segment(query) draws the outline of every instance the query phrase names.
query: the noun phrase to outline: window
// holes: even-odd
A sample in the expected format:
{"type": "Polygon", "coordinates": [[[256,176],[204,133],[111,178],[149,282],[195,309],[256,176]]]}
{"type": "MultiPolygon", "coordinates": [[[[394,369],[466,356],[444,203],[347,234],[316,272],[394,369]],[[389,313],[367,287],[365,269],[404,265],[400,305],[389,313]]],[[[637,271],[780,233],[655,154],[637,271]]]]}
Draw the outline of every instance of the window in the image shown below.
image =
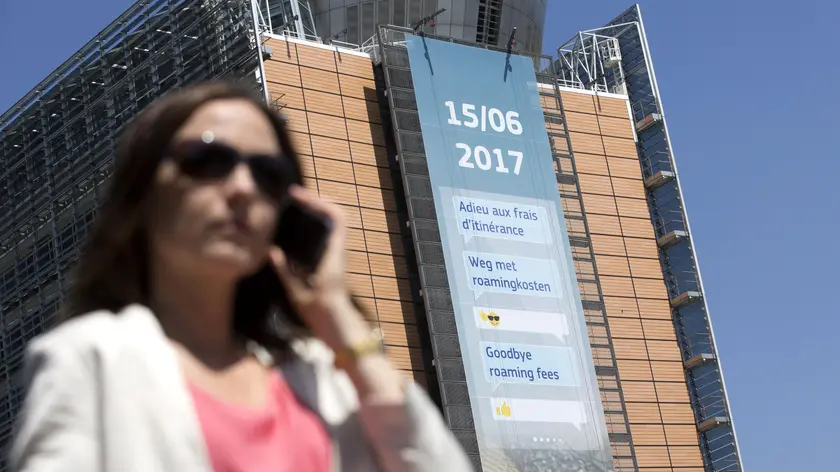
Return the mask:
{"type": "Polygon", "coordinates": [[[500,20],[502,3],[501,0],[479,0],[479,2],[476,41],[483,44],[498,45],[499,37],[500,20]]]}
{"type": "Polygon", "coordinates": [[[354,44],[360,44],[359,37],[359,6],[349,6],[346,10],[347,32],[345,41],[354,44]]]}

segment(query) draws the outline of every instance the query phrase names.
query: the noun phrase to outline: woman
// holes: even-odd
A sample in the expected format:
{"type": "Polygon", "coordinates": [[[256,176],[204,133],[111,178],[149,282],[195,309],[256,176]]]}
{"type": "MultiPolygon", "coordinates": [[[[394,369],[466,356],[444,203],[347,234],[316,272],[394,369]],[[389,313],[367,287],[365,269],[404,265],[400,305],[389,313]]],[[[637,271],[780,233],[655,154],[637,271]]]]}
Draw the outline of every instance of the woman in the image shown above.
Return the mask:
{"type": "Polygon", "coordinates": [[[115,176],[81,260],[67,310],[68,320],[30,344],[27,356],[28,390],[11,456],[13,471],[171,471],[175,472],[346,471],[471,471],[468,461],[429,399],[392,366],[346,287],[344,271],[345,229],[341,210],[300,186],[302,175],[284,123],[269,107],[232,85],[214,82],[174,92],[144,110],[127,129],[118,147],[115,176]],[[290,201],[332,222],[321,261],[312,272],[302,273],[272,241],[278,215],[290,201]]]}

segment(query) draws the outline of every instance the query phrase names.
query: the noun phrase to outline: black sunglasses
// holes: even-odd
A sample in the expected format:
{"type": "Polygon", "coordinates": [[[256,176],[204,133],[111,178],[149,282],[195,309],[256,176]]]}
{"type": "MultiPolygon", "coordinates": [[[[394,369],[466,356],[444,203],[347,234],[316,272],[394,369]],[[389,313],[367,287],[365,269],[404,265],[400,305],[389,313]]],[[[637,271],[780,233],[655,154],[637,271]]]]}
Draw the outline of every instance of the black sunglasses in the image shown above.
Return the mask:
{"type": "Polygon", "coordinates": [[[244,155],[235,149],[219,142],[205,142],[201,140],[179,142],[170,150],[169,155],[179,166],[180,171],[196,179],[221,179],[227,177],[238,163],[245,163],[249,168],[255,182],[261,191],[271,197],[280,200],[286,195],[289,187],[294,184],[301,184],[300,179],[292,165],[289,158],[279,155],[244,155]]]}

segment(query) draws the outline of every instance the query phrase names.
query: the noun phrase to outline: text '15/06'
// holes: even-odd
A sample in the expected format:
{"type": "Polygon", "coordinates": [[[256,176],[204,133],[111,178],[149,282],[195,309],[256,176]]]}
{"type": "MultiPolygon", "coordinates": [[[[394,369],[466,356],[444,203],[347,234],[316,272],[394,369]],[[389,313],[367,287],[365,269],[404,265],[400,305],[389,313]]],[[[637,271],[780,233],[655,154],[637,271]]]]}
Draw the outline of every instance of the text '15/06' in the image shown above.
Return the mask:
{"type": "MultiPolygon", "coordinates": [[[[460,114],[454,102],[447,100],[444,104],[448,109],[450,116],[447,123],[451,125],[479,130],[484,133],[489,130],[499,133],[508,133],[516,137],[523,133],[523,128],[519,118],[519,113],[515,111],[504,112],[496,108],[488,107],[484,105],[477,107],[472,104],[462,103],[460,107],[460,114]]],[[[454,146],[462,152],[459,162],[460,167],[485,171],[493,169],[497,172],[506,174],[511,172],[511,165],[514,176],[520,173],[524,156],[521,151],[496,148],[490,148],[480,145],[473,146],[465,143],[458,142],[454,146]]]]}

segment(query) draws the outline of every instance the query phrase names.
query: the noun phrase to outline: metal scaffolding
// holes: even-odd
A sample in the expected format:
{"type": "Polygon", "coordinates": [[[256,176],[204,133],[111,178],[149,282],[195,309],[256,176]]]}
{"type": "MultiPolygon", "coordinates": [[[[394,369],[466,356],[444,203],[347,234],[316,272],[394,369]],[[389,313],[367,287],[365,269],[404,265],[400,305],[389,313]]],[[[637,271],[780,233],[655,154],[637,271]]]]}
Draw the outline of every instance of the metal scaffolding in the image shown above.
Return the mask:
{"type": "Polygon", "coordinates": [[[635,5],[604,27],[581,32],[559,48],[555,69],[566,86],[602,92],[626,93],[630,101],[637,139],[637,149],[647,192],[647,197],[659,249],[661,264],[669,294],[674,323],[682,352],[686,377],[707,470],[711,472],[740,472],[742,468],[735,431],[702,283],[664,113],[639,7],[635,5]]]}
{"type": "Polygon", "coordinates": [[[624,75],[621,61],[622,59],[618,39],[593,32],[593,30],[581,32],[558,48],[558,58],[554,68],[561,86],[625,95],[626,91],[624,75]]]}
{"type": "Polygon", "coordinates": [[[260,6],[258,18],[261,32],[282,35],[287,35],[301,39],[316,41],[320,39],[317,35],[311,10],[308,0],[257,0],[260,6]]]}

